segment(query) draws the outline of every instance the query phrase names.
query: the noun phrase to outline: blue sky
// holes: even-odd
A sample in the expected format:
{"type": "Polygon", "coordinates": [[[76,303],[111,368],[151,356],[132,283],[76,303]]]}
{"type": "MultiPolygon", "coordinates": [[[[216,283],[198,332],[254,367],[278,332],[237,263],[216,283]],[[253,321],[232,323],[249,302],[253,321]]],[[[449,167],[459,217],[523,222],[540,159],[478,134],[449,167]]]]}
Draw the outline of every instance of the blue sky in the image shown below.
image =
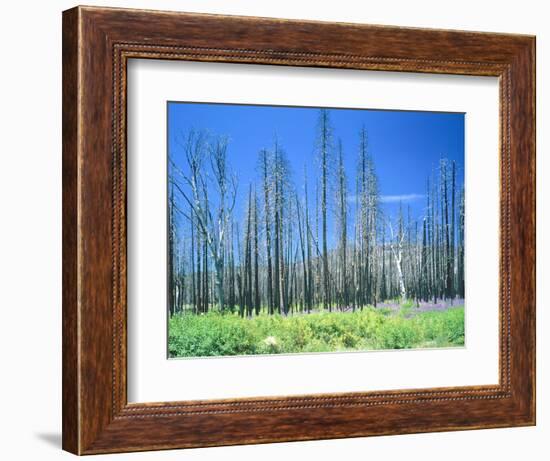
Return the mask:
{"type": "MultiPolygon", "coordinates": [[[[401,201],[404,207],[410,206],[412,217],[420,217],[425,207],[426,180],[442,156],[457,162],[457,183],[462,185],[464,176],[464,113],[453,113],[352,109],[330,109],[330,118],[333,130],[334,142],[341,138],[349,186],[349,195],[354,196],[354,189],[360,129],[364,125],[368,131],[369,148],[378,176],[382,205],[387,213],[393,213],[401,201]]],[[[315,152],[315,148],[318,108],[168,102],[168,146],[169,154],[181,168],[186,169],[175,139],[191,129],[204,129],[213,134],[229,136],[228,159],[239,180],[239,194],[235,211],[238,216],[242,216],[249,184],[258,180],[257,159],[259,150],[272,147],[275,135],[287,154],[297,191],[302,191],[304,165],[307,166],[310,188],[315,182],[319,168],[315,152]]]]}

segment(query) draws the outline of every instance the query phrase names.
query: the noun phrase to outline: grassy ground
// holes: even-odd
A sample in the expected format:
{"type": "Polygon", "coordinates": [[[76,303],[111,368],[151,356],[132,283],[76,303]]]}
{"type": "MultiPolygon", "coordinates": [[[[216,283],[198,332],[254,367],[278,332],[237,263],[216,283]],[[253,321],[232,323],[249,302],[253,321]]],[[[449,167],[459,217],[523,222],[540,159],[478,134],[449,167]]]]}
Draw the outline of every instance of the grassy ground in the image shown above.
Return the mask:
{"type": "Polygon", "coordinates": [[[367,308],[356,312],[323,312],[284,317],[279,315],[261,315],[252,319],[242,318],[235,314],[223,314],[212,312],[205,315],[179,314],[172,317],[169,322],[169,357],[193,357],[316,352],[441,347],[464,346],[464,306],[452,307],[445,311],[415,313],[415,308],[406,306],[396,313],[386,309],[367,308]]]}

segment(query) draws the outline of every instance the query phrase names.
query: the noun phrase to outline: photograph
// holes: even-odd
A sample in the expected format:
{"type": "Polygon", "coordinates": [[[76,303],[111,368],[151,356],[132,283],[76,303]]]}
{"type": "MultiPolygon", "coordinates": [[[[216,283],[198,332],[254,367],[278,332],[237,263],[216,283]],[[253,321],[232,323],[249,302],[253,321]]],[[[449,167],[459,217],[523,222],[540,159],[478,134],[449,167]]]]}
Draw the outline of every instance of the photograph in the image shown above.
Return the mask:
{"type": "Polygon", "coordinates": [[[465,252],[464,113],[222,104],[171,101],[167,103],[167,191],[168,357],[173,358],[465,347],[465,298],[464,256],[465,252]]]}
{"type": "Polygon", "coordinates": [[[460,461],[491,446],[494,458],[504,461],[542,449],[545,432],[540,430],[540,354],[539,317],[544,291],[539,215],[548,181],[539,181],[537,114],[542,113],[536,78],[548,53],[537,53],[550,36],[541,8],[528,3],[521,9],[461,5],[452,18],[433,7],[370,5],[368,9],[328,3],[326,8],[295,8],[298,2],[276,2],[264,7],[209,5],[209,0],[183,11],[154,10],[155,4],[90,6],[36,4],[32,15],[27,6],[5,25],[17,58],[7,76],[8,114],[22,126],[7,130],[8,153],[6,204],[17,212],[6,227],[9,273],[21,268],[20,283],[8,283],[8,324],[24,326],[6,329],[16,376],[6,418],[30,429],[10,437],[9,458],[56,459],[68,452],[77,455],[131,453],[146,459],[181,456],[200,447],[207,458],[252,459],[311,458],[319,461],[361,453],[426,461],[445,453],[460,461]],[[20,411],[22,400],[34,409],[28,417],[20,411]],[[21,366],[26,357],[40,357],[32,367],[21,366]],[[29,281],[39,298],[29,302],[29,281]],[[31,112],[21,94],[34,98],[31,112]]]}

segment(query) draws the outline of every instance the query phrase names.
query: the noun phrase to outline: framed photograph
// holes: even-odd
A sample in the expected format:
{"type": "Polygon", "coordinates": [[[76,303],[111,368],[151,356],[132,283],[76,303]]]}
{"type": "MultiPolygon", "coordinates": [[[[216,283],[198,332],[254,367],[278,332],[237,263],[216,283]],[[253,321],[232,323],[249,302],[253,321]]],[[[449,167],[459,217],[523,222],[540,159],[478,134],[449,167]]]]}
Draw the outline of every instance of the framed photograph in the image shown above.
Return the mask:
{"type": "Polygon", "coordinates": [[[78,454],[86,454],[533,425],[535,417],[535,38],[528,36],[87,7],[79,7],[63,12],[63,449],[78,454]]]}

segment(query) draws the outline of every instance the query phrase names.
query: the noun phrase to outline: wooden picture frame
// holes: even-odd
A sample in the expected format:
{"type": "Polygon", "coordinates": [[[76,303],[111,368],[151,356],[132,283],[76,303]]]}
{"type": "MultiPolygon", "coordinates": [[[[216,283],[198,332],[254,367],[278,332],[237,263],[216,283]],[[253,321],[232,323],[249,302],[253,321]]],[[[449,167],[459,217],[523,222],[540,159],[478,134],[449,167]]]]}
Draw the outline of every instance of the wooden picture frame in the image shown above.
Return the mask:
{"type": "Polygon", "coordinates": [[[527,36],[287,20],[87,7],[76,7],[63,13],[63,449],[76,454],[85,454],[363,436],[535,425],[535,37],[527,36]],[[468,75],[498,76],[500,84],[500,340],[498,385],[280,397],[128,404],[126,394],[126,62],[134,58],[225,62],[468,75]]]}

